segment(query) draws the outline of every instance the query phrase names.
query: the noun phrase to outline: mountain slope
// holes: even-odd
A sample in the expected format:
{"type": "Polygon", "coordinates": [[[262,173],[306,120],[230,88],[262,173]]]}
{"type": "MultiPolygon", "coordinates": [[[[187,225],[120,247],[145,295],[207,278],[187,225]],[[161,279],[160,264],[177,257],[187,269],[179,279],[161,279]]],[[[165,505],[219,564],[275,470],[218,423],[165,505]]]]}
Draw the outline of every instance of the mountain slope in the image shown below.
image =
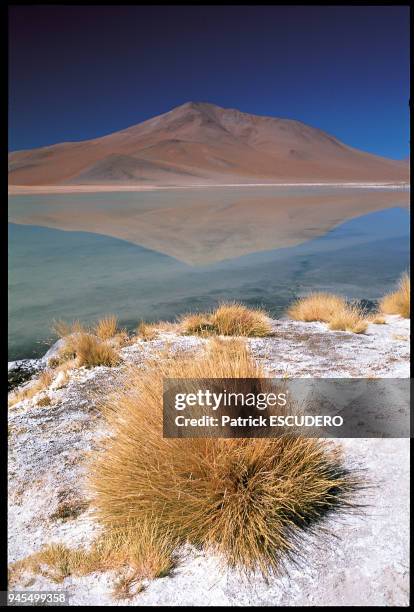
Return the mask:
{"type": "Polygon", "coordinates": [[[348,146],[326,133],[297,121],[252,115],[232,109],[226,109],[210,104],[189,102],[168,112],[121,131],[89,141],[63,143],[31,150],[9,153],[9,184],[14,185],[106,184],[146,184],[165,185],[293,181],[408,181],[408,164],[368,154],[348,146]]]}

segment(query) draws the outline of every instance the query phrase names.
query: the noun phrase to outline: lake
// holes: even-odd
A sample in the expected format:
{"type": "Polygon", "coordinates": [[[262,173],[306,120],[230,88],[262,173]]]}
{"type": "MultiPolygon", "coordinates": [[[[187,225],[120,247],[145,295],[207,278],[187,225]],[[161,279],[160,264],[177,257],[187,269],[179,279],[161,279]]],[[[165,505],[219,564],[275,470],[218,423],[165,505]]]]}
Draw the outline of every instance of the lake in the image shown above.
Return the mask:
{"type": "Polygon", "coordinates": [[[181,313],[207,309],[224,300],[240,300],[246,304],[264,306],[273,316],[281,316],[292,299],[313,290],[338,292],[348,297],[373,301],[392,288],[401,273],[409,267],[409,215],[407,207],[408,192],[383,192],[319,190],[315,192],[256,190],[245,188],[236,192],[222,189],[202,193],[188,190],[184,193],[75,194],[54,196],[12,196],[9,201],[9,360],[41,356],[54,339],[50,329],[53,319],[92,321],[107,313],[116,313],[122,326],[133,329],[139,321],[172,320],[181,313]]]}

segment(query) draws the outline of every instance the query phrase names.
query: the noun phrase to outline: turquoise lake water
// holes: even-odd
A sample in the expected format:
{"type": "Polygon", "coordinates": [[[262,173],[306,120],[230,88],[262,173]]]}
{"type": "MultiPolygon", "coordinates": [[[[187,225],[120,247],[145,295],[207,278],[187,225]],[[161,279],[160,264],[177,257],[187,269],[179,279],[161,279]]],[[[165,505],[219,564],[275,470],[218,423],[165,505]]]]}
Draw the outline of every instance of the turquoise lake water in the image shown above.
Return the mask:
{"type": "Polygon", "coordinates": [[[50,329],[52,319],[79,320],[88,323],[107,313],[116,313],[122,325],[132,329],[140,320],[155,321],[161,319],[172,320],[183,312],[207,309],[224,300],[239,300],[249,305],[263,305],[273,316],[280,316],[293,298],[312,290],[324,290],[338,292],[350,298],[375,300],[392,288],[401,273],[409,267],[409,213],[398,206],[347,221],[326,234],[297,246],[255,253],[213,264],[195,267],[183,263],[173,258],[122,240],[85,232],[70,232],[29,225],[9,224],[9,360],[40,356],[54,339],[50,329]]]}

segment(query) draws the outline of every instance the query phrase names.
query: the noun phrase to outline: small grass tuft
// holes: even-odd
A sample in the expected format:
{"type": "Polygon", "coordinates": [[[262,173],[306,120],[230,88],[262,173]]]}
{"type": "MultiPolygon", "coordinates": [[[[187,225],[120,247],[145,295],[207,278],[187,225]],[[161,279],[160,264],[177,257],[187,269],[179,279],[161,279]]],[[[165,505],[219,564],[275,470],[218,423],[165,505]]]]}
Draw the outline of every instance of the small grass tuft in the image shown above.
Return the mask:
{"type": "Polygon", "coordinates": [[[136,333],[138,337],[145,341],[150,341],[156,339],[158,335],[158,331],[155,324],[152,324],[141,321],[136,330],[136,333]]]}
{"type": "Polygon", "coordinates": [[[158,521],[153,517],[151,524],[147,523],[127,527],[121,531],[113,530],[107,531],[88,548],[72,548],[60,543],[49,544],[37,552],[12,564],[9,569],[10,583],[15,583],[24,572],[42,575],[60,584],[68,576],[83,576],[94,572],[116,570],[119,574],[114,586],[119,590],[119,579],[128,576],[128,581],[123,580],[124,592],[127,585],[129,593],[132,585],[136,585],[139,593],[139,582],[145,578],[150,579],[167,575],[174,566],[174,549],[176,544],[175,540],[167,535],[159,535],[158,530],[158,521]]]}
{"type": "Polygon", "coordinates": [[[41,407],[43,407],[51,405],[51,399],[49,395],[44,395],[44,396],[40,398],[37,402],[37,405],[41,407]]]}
{"type": "Polygon", "coordinates": [[[97,322],[93,329],[96,336],[101,340],[107,340],[112,338],[117,335],[118,331],[118,318],[114,315],[108,315],[97,322]]]}
{"type": "Polygon", "coordinates": [[[378,313],[373,313],[367,317],[368,322],[374,324],[378,325],[382,325],[386,324],[386,320],[384,316],[383,316],[378,313]]]}
{"type": "Polygon", "coordinates": [[[365,320],[363,311],[357,305],[347,305],[333,315],[329,322],[329,329],[337,331],[346,331],[358,334],[363,333],[367,330],[368,322],[365,320]]]}
{"type": "Polygon", "coordinates": [[[164,530],[160,527],[159,520],[151,515],[139,523],[130,522],[119,531],[115,530],[109,532],[110,539],[117,539],[119,543],[118,547],[121,552],[121,558],[125,555],[124,563],[130,565],[134,571],[135,576],[141,579],[152,579],[167,576],[175,566],[174,551],[177,545],[177,541],[172,534],[164,530]]]}
{"type": "Polygon", "coordinates": [[[393,292],[384,296],[380,302],[379,309],[383,314],[397,314],[405,318],[410,318],[410,277],[406,272],[401,278],[398,285],[398,288],[393,292]]]}
{"type": "Polygon", "coordinates": [[[113,586],[113,590],[112,594],[115,599],[129,599],[133,597],[144,590],[144,586],[141,581],[140,582],[132,571],[126,571],[121,573],[115,581],[113,586]]]}
{"type": "Polygon", "coordinates": [[[119,364],[121,360],[118,349],[128,343],[129,338],[126,330],[118,330],[117,318],[111,314],[110,316],[103,318],[90,330],[81,325],[78,321],[71,325],[60,322],[54,323],[54,331],[64,340],[63,345],[60,349],[58,355],[57,363],[63,366],[68,363],[75,367],[93,367],[101,365],[109,367],[113,367],[119,364]]]}
{"type": "Polygon", "coordinates": [[[340,296],[332,294],[320,292],[321,293],[313,293],[297,300],[290,306],[287,312],[288,316],[295,320],[307,322],[323,322],[328,323],[337,312],[346,308],[346,300],[340,296]]]}
{"type": "Polygon", "coordinates": [[[288,309],[287,313],[292,319],[307,322],[323,322],[328,324],[331,330],[349,331],[357,334],[365,332],[368,326],[368,322],[362,309],[355,305],[348,304],[343,297],[327,293],[313,293],[308,296],[297,300],[288,309]]]}
{"type": "Polygon", "coordinates": [[[260,337],[272,335],[272,329],[267,315],[262,309],[254,309],[248,308],[241,304],[234,303],[228,304],[221,304],[213,314],[211,320],[219,335],[234,336],[249,336],[260,337]]]}
{"type": "Polygon", "coordinates": [[[251,309],[239,303],[223,303],[214,311],[210,313],[196,313],[183,316],[180,321],[180,325],[183,332],[188,335],[200,335],[204,336],[215,335],[254,337],[262,337],[272,335],[272,328],[267,314],[262,309],[251,309]]]}
{"type": "Polygon", "coordinates": [[[52,327],[52,331],[60,338],[64,338],[72,334],[85,332],[86,330],[84,326],[77,320],[72,323],[71,324],[61,320],[53,321],[52,327]]]}
{"type": "Polygon", "coordinates": [[[13,405],[19,402],[24,400],[31,399],[38,393],[48,388],[53,380],[53,372],[49,369],[47,369],[42,371],[38,378],[33,381],[31,381],[23,387],[13,392],[10,397],[10,404],[13,405]]]}
{"type": "Polygon", "coordinates": [[[60,365],[61,361],[58,355],[54,355],[48,359],[48,367],[52,368],[53,369],[57,368],[60,365]]]}
{"type": "Polygon", "coordinates": [[[119,364],[120,358],[118,353],[115,348],[105,341],[101,341],[95,336],[89,333],[85,333],[81,334],[77,334],[73,345],[75,349],[76,358],[78,367],[93,367],[103,365],[101,366],[113,367],[119,364]]]}
{"type": "Polygon", "coordinates": [[[129,335],[126,329],[122,329],[115,334],[115,336],[107,341],[113,346],[119,348],[129,345],[132,343],[132,339],[129,335]]]}
{"type": "Polygon", "coordinates": [[[190,313],[192,314],[183,315],[180,320],[181,328],[186,335],[199,335],[204,336],[211,335],[217,333],[216,329],[211,321],[211,315],[207,313],[190,313]]]}

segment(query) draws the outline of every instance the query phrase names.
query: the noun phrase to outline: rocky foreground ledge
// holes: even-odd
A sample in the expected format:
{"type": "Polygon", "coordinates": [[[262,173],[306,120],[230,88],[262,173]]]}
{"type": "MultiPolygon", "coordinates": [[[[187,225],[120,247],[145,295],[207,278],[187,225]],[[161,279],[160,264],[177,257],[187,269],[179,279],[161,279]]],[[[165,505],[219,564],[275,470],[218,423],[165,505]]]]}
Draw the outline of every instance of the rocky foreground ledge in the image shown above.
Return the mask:
{"type": "MultiPolygon", "coordinates": [[[[374,486],[366,493],[362,502],[367,505],[362,514],[349,516],[331,524],[339,539],[309,541],[307,562],[300,568],[291,567],[288,576],[265,581],[261,578],[242,583],[236,573],[223,569],[216,557],[189,547],[181,549],[179,563],[170,575],[146,583],[143,591],[129,600],[114,599],[112,592],[113,574],[109,572],[94,573],[84,577],[68,577],[59,585],[42,576],[22,575],[12,588],[32,590],[63,590],[69,592],[71,605],[293,605],[363,605],[408,606],[409,588],[408,560],[409,556],[409,439],[349,439],[342,441],[348,458],[362,465],[374,486]]],[[[147,360],[167,348],[173,351],[198,351],[206,340],[191,336],[180,336],[172,329],[158,333],[157,339],[146,341],[140,340],[120,350],[124,362],[118,367],[77,368],[71,371],[64,385],[58,380],[52,380],[48,388],[9,407],[9,563],[23,558],[53,541],[75,547],[89,544],[100,531],[94,520],[85,483],[85,457],[108,432],[99,409],[99,399],[118,385],[127,364],[144,365],[147,360]]],[[[384,377],[405,378],[409,376],[409,320],[387,315],[385,325],[370,324],[366,334],[329,331],[323,323],[305,323],[282,320],[272,322],[274,337],[246,339],[254,356],[270,376],[327,377],[384,377]]],[[[9,372],[43,369],[47,362],[45,358],[36,362],[10,364],[9,372]]]]}

